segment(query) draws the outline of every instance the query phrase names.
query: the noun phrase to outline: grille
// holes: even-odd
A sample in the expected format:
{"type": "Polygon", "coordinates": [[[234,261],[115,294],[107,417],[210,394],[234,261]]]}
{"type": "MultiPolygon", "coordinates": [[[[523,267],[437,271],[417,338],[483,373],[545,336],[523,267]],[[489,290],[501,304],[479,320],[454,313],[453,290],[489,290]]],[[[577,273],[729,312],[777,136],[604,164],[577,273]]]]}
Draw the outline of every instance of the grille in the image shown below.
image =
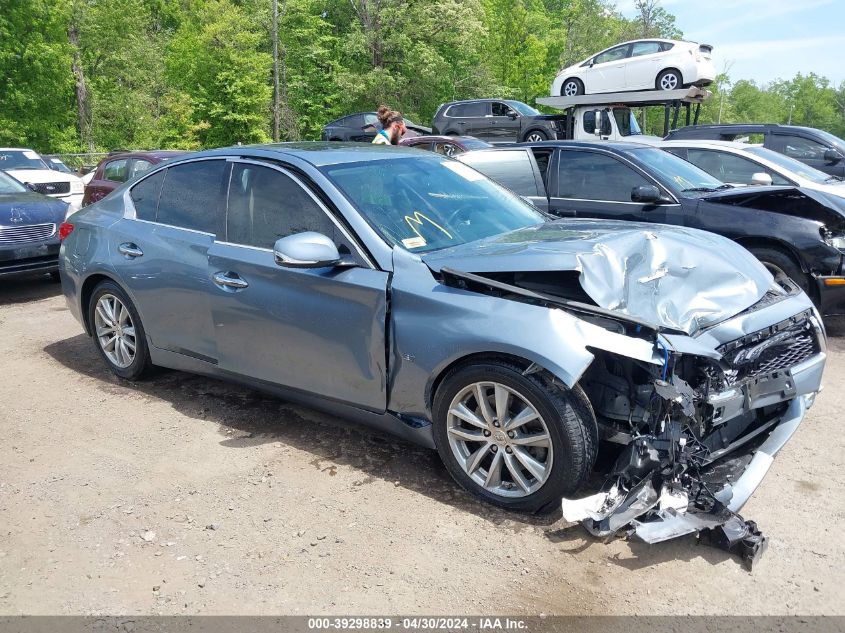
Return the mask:
{"type": "Polygon", "coordinates": [[[70,190],[70,182],[53,182],[51,183],[30,183],[30,186],[33,190],[45,195],[68,194],[70,190]]]}
{"type": "Polygon", "coordinates": [[[768,331],[757,332],[723,346],[718,350],[732,367],[725,375],[729,382],[752,378],[776,371],[788,369],[808,359],[819,351],[819,347],[812,324],[805,317],[798,320],[791,320],[774,326],[768,331]]]}
{"type": "Polygon", "coordinates": [[[51,223],[49,224],[23,225],[21,226],[0,226],[0,244],[7,244],[36,241],[45,240],[56,234],[56,224],[51,223]]]}

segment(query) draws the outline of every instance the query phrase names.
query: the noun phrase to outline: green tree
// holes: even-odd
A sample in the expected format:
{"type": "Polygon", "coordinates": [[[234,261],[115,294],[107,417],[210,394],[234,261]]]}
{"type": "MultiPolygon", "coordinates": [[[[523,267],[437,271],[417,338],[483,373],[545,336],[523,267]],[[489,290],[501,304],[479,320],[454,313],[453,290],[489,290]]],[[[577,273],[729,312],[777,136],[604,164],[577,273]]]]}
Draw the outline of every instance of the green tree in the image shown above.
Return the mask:
{"type": "Polygon", "coordinates": [[[184,116],[202,146],[220,146],[238,142],[247,143],[269,141],[270,84],[271,56],[265,51],[266,33],[259,31],[245,9],[226,0],[201,0],[190,5],[169,44],[166,56],[166,74],[169,86],[188,97],[178,99],[189,111],[184,116]]]}

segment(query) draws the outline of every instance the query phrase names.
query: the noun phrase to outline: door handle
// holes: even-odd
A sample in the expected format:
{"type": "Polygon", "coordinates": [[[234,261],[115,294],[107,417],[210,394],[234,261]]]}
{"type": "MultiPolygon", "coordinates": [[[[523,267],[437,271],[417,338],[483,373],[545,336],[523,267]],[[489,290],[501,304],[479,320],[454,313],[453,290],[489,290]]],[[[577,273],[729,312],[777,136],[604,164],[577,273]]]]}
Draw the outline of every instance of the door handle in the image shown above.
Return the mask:
{"type": "Polygon", "coordinates": [[[213,282],[221,287],[234,289],[234,290],[247,288],[250,284],[234,273],[218,272],[213,275],[213,282]]]}
{"type": "Polygon", "coordinates": [[[118,252],[126,257],[131,259],[143,256],[143,252],[136,244],[127,242],[128,243],[121,243],[118,248],[118,252]]]}

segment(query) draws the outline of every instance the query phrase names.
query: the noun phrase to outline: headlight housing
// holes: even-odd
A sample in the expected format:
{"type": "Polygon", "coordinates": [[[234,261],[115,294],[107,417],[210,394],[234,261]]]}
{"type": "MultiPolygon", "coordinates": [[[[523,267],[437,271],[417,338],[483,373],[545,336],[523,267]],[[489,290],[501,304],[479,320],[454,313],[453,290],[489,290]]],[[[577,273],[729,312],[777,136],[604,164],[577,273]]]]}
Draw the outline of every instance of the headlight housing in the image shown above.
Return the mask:
{"type": "Polygon", "coordinates": [[[825,243],[841,251],[845,251],[845,234],[837,234],[823,227],[822,232],[822,236],[825,243]]]}

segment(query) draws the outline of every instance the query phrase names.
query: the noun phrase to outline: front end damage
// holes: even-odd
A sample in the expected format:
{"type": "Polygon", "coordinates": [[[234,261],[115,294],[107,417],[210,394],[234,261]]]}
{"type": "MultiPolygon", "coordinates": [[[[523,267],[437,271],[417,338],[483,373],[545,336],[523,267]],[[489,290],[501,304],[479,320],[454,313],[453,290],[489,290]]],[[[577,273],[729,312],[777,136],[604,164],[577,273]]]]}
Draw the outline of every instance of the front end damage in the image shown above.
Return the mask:
{"type": "Polygon", "coordinates": [[[606,349],[592,349],[596,359],[577,381],[591,401],[602,439],[622,447],[599,492],[583,498],[562,500],[563,518],[570,522],[580,522],[595,536],[629,535],[651,544],[697,532],[711,543],[739,555],[750,569],[766,549],[766,540],[753,522],[744,520],[738,513],[765,476],[777,452],[795,432],[819,390],[826,357],[825,334],[816,312],[802,293],[788,280],[740,314],[692,335],[656,326],[649,327],[641,320],[516,285],[521,282],[442,269],[444,283],[516,300],[562,309],[621,334],[651,341],[658,362],[637,359],[606,349]]]}
{"type": "Polygon", "coordinates": [[[825,360],[825,337],[813,309],[806,309],[786,319],[718,346],[714,357],[686,354],[674,350],[669,337],[659,336],[657,344],[664,352],[664,364],[660,368],[622,361],[617,357],[601,356],[580,381],[591,399],[606,439],[625,444],[600,492],[586,498],[562,500],[563,519],[571,522],[580,521],[593,535],[606,537],[623,531],[650,544],[696,532],[704,533],[712,543],[739,554],[750,568],[766,548],[766,541],[754,525],[737,514],[765,476],[777,452],[794,433],[819,389],[825,360]]]}

